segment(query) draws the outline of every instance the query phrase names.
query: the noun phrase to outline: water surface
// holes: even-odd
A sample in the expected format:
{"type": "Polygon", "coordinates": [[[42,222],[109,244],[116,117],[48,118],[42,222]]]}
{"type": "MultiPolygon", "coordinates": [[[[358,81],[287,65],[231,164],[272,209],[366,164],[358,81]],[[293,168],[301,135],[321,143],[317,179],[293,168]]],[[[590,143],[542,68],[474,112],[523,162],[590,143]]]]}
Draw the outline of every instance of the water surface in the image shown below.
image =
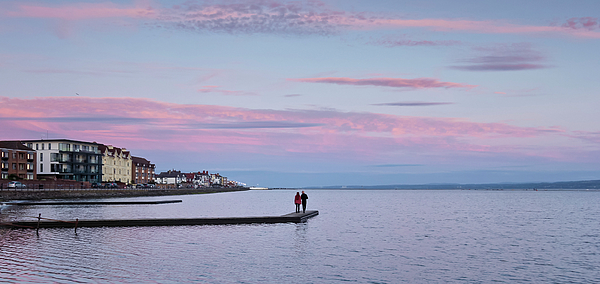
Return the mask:
{"type": "MultiPolygon", "coordinates": [[[[217,283],[335,283],[343,282],[368,283],[600,283],[600,208],[600,191],[554,191],[332,190],[307,190],[309,197],[309,209],[318,210],[321,214],[305,223],[162,227],[78,228],[77,236],[71,229],[41,229],[38,237],[34,230],[14,230],[0,229],[0,276],[4,283],[50,282],[65,283],[81,282],[110,283],[180,283],[184,282],[217,283]]],[[[281,215],[294,211],[293,197],[296,191],[268,190],[181,196],[125,198],[109,200],[152,200],[183,199],[182,203],[152,205],[2,206],[2,221],[20,219],[39,215],[59,219],[101,219],[225,217],[281,215]]]]}

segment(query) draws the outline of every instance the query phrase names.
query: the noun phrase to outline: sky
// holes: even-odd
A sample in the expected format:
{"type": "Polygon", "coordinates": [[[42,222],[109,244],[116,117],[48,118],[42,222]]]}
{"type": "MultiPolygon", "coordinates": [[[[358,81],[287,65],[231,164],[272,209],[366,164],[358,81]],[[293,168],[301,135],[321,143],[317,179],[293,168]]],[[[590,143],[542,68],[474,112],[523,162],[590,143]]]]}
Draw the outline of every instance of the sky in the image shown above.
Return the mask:
{"type": "Polygon", "coordinates": [[[454,183],[543,182],[600,179],[600,77],[600,1],[543,1],[417,0],[373,1],[358,0],[304,1],[260,0],[238,1],[4,1],[0,2],[0,140],[33,139],[68,139],[92,141],[123,148],[156,164],[157,173],[173,169],[187,172],[207,170],[253,186],[282,187],[454,183]]]}

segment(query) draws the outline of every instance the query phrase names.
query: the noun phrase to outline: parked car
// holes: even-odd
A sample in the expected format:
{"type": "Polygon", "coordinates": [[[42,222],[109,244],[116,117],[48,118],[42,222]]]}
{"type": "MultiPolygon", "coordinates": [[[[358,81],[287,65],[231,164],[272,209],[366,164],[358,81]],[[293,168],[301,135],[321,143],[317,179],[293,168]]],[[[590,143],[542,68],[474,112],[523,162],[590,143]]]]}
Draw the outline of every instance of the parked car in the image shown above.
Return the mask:
{"type": "Polygon", "coordinates": [[[101,183],[92,183],[91,186],[93,188],[101,188],[103,187],[101,183]]]}
{"type": "Polygon", "coordinates": [[[19,188],[24,189],[22,188],[27,188],[26,185],[20,182],[16,181],[12,181],[8,183],[8,188],[19,188]]]}
{"type": "Polygon", "coordinates": [[[116,184],[118,183],[106,183],[105,186],[105,188],[110,188],[108,189],[112,188],[116,188],[120,187],[116,184]]]}

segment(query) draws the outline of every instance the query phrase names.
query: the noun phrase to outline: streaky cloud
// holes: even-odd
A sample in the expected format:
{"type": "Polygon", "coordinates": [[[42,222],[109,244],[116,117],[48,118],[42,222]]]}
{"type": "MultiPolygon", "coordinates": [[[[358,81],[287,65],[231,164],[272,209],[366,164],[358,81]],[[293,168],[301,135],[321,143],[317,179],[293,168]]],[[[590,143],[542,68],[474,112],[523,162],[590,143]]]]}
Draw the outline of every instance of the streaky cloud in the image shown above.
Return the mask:
{"type": "Polygon", "coordinates": [[[6,17],[31,18],[45,18],[50,19],[73,20],[95,19],[108,18],[155,18],[157,11],[149,5],[144,5],[143,1],[137,1],[138,5],[131,7],[115,4],[110,2],[96,3],[77,3],[64,5],[49,5],[45,6],[33,4],[18,4],[12,9],[3,13],[6,17]]]}
{"type": "Polygon", "coordinates": [[[416,167],[425,166],[422,164],[383,164],[379,165],[373,165],[373,167],[385,168],[402,167],[416,167]]]}
{"type": "Polygon", "coordinates": [[[404,78],[380,78],[358,79],[343,77],[326,77],[324,78],[313,78],[291,79],[287,79],[290,81],[313,83],[323,83],[343,85],[368,86],[375,86],[399,88],[412,88],[416,89],[435,88],[466,88],[470,89],[478,86],[475,85],[471,85],[459,83],[447,82],[443,82],[436,79],[430,78],[402,79],[404,78]]]}
{"type": "Polygon", "coordinates": [[[301,128],[322,126],[325,124],[319,123],[302,123],[296,122],[274,121],[253,121],[251,122],[227,123],[198,124],[186,124],[186,127],[196,129],[268,129],[291,128],[301,128]]]}
{"type": "Polygon", "coordinates": [[[545,61],[546,59],[541,53],[533,49],[530,43],[517,43],[519,44],[501,45],[490,47],[483,47],[475,48],[476,51],[485,54],[469,59],[463,61],[470,64],[467,65],[463,65],[449,66],[453,69],[468,71],[510,71],[531,70],[549,68],[549,66],[539,63],[545,61]]]}
{"type": "Polygon", "coordinates": [[[374,42],[375,45],[379,45],[389,47],[397,47],[406,46],[410,47],[421,46],[449,46],[460,45],[461,43],[460,41],[452,40],[433,40],[435,41],[427,40],[399,40],[387,39],[383,39],[374,42]]]}
{"type": "Polygon", "coordinates": [[[3,135],[8,139],[36,138],[30,134],[52,132],[53,136],[92,141],[105,141],[114,145],[130,145],[156,151],[173,151],[174,147],[183,151],[238,151],[271,155],[275,153],[301,153],[319,155],[329,155],[369,160],[375,157],[389,158],[400,153],[426,153],[430,155],[449,155],[446,153],[483,153],[511,155],[520,155],[527,150],[529,155],[545,156],[555,152],[540,146],[537,152],[514,144],[515,140],[539,139],[569,134],[560,128],[522,127],[501,123],[478,123],[459,118],[420,117],[326,110],[267,110],[238,108],[222,106],[168,103],[148,99],[126,98],[51,97],[27,99],[0,97],[0,120],[3,127],[3,135]],[[70,110],[66,116],[64,110],[70,110]]]}
{"type": "MultiPolygon", "coordinates": [[[[331,7],[320,1],[254,0],[243,1],[239,0],[228,1],[223,4],[216,4],[210,1],[192,1],[166,8],[150,1],[134,1],[134,4],[126,5],[109,2],[97,3],[49,4],[29,3],[25,4],[15,3],[4,4],[4,9],[0,9],[0,16],[16,18],[35,18],[56,20],[66,22],[103,19],[108,22],[114,19],[129,20],[138,26],[188,31],[237,34],[319,35],[326,36],[351,31],[386,30],[394,29],[398,30],[419,28],[439,32],[464,32],[486,34],[532,34],[550,36],[568,35],[583,38],[600,38],[598,18],[590,17],[571,18],[561,25],[550,23],[546,25],[524,25],[505,20],[476,20],[445,18],[432,18],[410,19],[382,13],[345,11],[331,7]]],[[[453,44],[452,42],[420,41],[400,42],[396,46],[416,46],[453,44]]],[[[57,34],[64,37],[69,35],[69,28],[61,27],[57,34]]]]}
{"type": "Polygon", "coordinates": [[[198,92],[203,93],[217,93],[221,95],[228,96],[258,96],[258,94],[253,92],[240,91],[236,91],[220,89],[220,86],[203,86],[203,88],[197,90],[198,92]]]}
{"type": "Polygon", "coordinates": [[[131,124],[148,123],[154,119],[148,118],[120,117],[116,116],[107,116],[103,117],[93,116],[86,116],[68,117],[63,117],[0,117],[0,120],[7,121],[29,121],[44,122],[67,123],[90,122],[98,122],[118,124],[131,124]]]}
{"type": "Polygon", "coordinates": [[[444,105],[455,104],[451,102],[394,102],[392,103],[385,103],[373,104],[371,105],[380,106],[427,106],[444,105]]]}

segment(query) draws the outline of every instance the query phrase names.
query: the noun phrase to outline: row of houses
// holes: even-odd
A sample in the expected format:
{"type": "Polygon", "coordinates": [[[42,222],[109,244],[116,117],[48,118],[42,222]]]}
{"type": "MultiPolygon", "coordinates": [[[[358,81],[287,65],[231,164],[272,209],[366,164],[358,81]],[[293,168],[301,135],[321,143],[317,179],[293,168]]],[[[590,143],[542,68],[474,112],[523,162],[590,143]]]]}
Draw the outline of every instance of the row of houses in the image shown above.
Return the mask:
{"type": "Polygon", "coordinates": [[[156,176],[156,182],[160,184],[169,184],[184,185],[191,187],[211,187],[216,186],[231,187],[242,186],[243,184],[233,181],[228,180],[228,178],[221,175],[217,173],[209,174],[208,171],[197,172],[187,173],[183,173],[180,171],[170,170],[166,172],[162,172],[156,176]]]}
{"type": "Polygon", "coordinates": [[[12,177],[27,180],[58,179],[93,183],[106,182],[120,182],[128,184],[132,183],[139,184],[154,182],[155,176],[155,165],[145,158],[132,156],[130,152],[126,149],[98,143],[63,139],[54,140],[30,140],[0,141],[1,162],[0,179],[8,179],[12,177]]]}
{"type": "Polygon", "coordinates": [[[119,182],[127,184],[142,184],[153,183],[183,185],[198,187],[223,186],[228,187],[239,186],[238,182],[232,181],[219,174],[210,174],[206,171],[190,173],[183,173],[179,171],[172,170],[156,175],[155,170],[156,166],[145,158],[133,156],[129,150],[95,142],[89,142],[64,139],[54,140],[26,140],[0,141],[1,179],[16,178],[26,180],[69,180],[94,183],[107,182],[119,182]]]}

